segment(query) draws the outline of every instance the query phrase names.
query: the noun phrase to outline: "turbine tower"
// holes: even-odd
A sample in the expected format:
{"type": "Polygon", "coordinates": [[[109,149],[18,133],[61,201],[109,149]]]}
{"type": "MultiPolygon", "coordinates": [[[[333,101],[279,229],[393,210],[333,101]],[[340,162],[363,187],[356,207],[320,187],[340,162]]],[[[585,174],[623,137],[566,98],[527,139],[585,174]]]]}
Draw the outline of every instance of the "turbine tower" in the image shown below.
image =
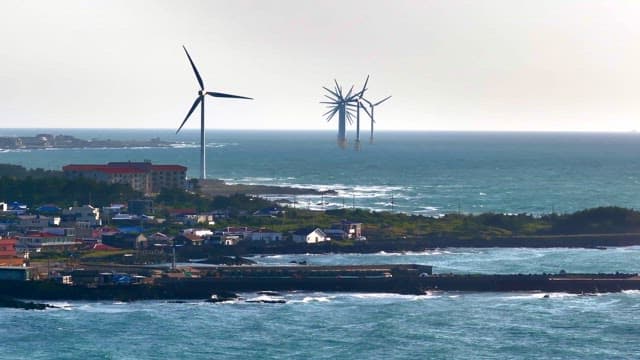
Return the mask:
{"type": "Polygon", "coordinates": [[[183,44],[183,48],[187,56],[200,87],[197,97],[185,118],[176,132],[176,134],[179,133],[189,117],[199,105],[201,106],[200,143],[200,179],[206,179],[206,167],[205,144],[205,119],[204,115],[205,95],[208,95],[214,97],[231,98],[246,99],[252,100],[252,98],[216,92],[208,92],[204,90],[204,83],[196,67],[185,46],[183,44]]]}
{"type": "Polygon", "coordinates": [[[387,97],[375,103],[373,103],[368,100],[364,98],[361,99],[369,105],[369,110],[367,110],[365,106],[363,108],[367,113],[371,120],[371,128],[370,143],[373,143],[373,139],[374,125],[375,122],[374,117],[374,108],[392,97],[390,96],[387,97]]]}
{"type": "Polygon", "coordinates": [[[366,87],[368,83],[369,78],[368,74],[365,82],[361,91],[359,94],[357,101],[356,122],[356,141],[355,146],[356,150],[360,150],[360,111],[361,105],[366,112],[366,108],[361,104],[363,97],[364,94],[367,89],[366,87]]]}
{"type": "Polygon", "coordinates": [[[335,79],[335,86],[334,90],[324,87],[322,87],[332,95],[323,95],[330,100],[321,102],[329,107],[329,111],[322,115],[327,117],[327,121],[330,121],[337,113],[338,115],[339,126],[337,139],[338,145],[342,147],[346,146],[346,121],[348,121],[351,125],[353,117],[353,109],[356,105],[359,93],[353,94],[353,85],[351,88],[346,94],[343,94],[342,89],[335,79]]]}

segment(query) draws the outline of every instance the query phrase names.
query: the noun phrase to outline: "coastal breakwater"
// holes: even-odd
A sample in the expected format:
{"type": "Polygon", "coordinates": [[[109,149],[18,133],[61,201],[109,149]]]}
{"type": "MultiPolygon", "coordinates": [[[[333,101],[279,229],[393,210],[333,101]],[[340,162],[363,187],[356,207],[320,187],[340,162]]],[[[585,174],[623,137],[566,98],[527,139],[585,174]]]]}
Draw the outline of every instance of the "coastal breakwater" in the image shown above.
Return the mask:
{"type": "MultiPolygon", "coordinates": [[[[328,242],[315,244],[293,243],[279,244],[281,243],[255,244],[250,242],[242,243],[232,247],[216,247],[214,254],[218,256],[244,256],[264,254],[319,254],[340,253],[369,254],[381,252],[392,253],[421,252],[429,249],[460,248],[569,248],[602,249],[610,247],[619,247],[640,246],[640,233],[629,233],[627,234],[599,234],[522,236],[483,238],[427,237],[404,239],[372,239],[365,241],[346,244],[335,242],[328,242]]],[[[188,254],[183,251],[187,257],[196,257],[196,254],[188,254]]]]}
{"type": "Polygon", "coordinates": [[[64,284],[52,281],[0,281],[0,293],[10,297],[34,300],[108,300],[131,301],[135,300],[208,299],[213,295],[234,292],[291,291],[350,292],[374,293],[423,294],[429,291],[461,291],[484,292],[527,291],[581,293],[617,292],[627,290],[640,290],[640,278],[635,274],[577,274],[483,275],[431,274],[431,266],[417,265],[369,265],[347,266],[303,266],[233,266],[202,268],[199,276],[189,277],[161,276],[150,282],[131,284],[104,283],[64,284]]]}

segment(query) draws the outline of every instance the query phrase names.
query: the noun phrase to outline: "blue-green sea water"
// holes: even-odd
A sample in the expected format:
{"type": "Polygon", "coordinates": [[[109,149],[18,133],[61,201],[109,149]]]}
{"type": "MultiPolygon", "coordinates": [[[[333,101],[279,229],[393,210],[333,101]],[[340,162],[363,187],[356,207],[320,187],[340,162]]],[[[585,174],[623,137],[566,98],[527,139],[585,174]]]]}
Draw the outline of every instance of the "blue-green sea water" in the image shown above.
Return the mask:
{"type": "MultiPolygon", "coordinates": [[[[40,312],[0,309],[1,359],[209,359],[213,358],[300,359],[534,359],[634,359],[640,357],[639,335],[640,291],[595,296],[531,293],[430,293],[422,296],[334,293],[285,292],[286,304],[252,304],[241,301],[218,304],[200,302],[172,303],[157,301],[126,303],[100,302],[55,303],[63,308],[40,312]]],[[[639,206],[640,136],[631,134],[511,133],[379,133],[374,144],[363,143],[361,151],[337,148],[333,132],[256,132],[212,131],[207,134],[208,176],[239,183],[300,186],[339,191],[335,197],[297,197],[298,205],[313,208],[350,206],[432,215],[456,211],[525,213],[569,212],[600,205],[639,206]]],[[[435,265],[434,271],[442,273],[497,273],[586,272],[640,272],[640,247],[603,249],[450,249],[400,254],[349,254],[256,256],[252,259],[265,264],[282,264],[304,260],[311,264],[412,263],[435,265]]],[[[0,163],[13,163],[32,168],[60,169],[64,164],[151,160],[157,163],[177,163],[189,166],[189,176],[198,176],[198,132],[188,130],[176,136],[171,130],[48,130],[38,132],[75,135],[82,138],[149,139],[156,136],[176,144],[170,148],[27,150],[0,152],[0,163]]],[[[33,135],[35,130],[0,130],[0,135],[33,135]]],[[[256,294],[240,294],[247,299],[256,294]]]]}
{"type": "MultiPolygon", "coordinates": [[[[640,310],[640,291],[585,296],[561,293],[546,294],[531,292],[502,293],[432,292],[421,296],[386,294],[292,292],[283,294],[288,302],[284,304],[258,304],[239,301],[214,304],[197,301],[178,303],[147,301],[129,303],[99,302],[54,302],[59,308],[40,312],[8,309],[0,309],[0,336],[3,340],[3,359],[210,359],[214,358],[303,359],[634,359],[640,355],[638,314],[640,310]]],[[[605,249],[448,249],[406,254],[369,254],[257,256],[253,259],[265,264],[286,264],[290,261],[304,259],[312,264],[409,262],[435,265],[439,272],[477,272],[520,273],[566,270],[571,272],[622,269],[638,272],[640,247],[605,249]]],[[[242,293],[245,299],[257,294],[242,293]]]]}
{"type": "MultiPolygon", "coordinates": [[[[295,198],[299,206],[315,208],[348,207],[354,206],[378,210],[392,210],[418,214],[435,215],[458,211],[473,213],[483,212],[530,213],[570,212],[596,206],[611,205],[637,207],[640,202],[640,134],[552,133],[383,132],[377,133],[374,145],[364,141],[360,151],[355,151],[351,142],[345,150],[337,147],[334,132],[274,131],[212,131],[207,132],[207,176],[237,183],[298,186],[337,191],[337,196],[295,198]]],[[[38,133],[69,134],[85,139],[150,139],[154,136],[176,144],[169,148],[85,149],[25,150],[0,152],[0,162],[58,170],[68,163],[104,163],[110,161],[137,161],[150,160],[156,163],[176,163],[188,166],[188,176],[199,177],[199,131],[186,129],[177,135],[173,130],[137,130],[1,129],[0,136],[31,135],[38,133]]]]}

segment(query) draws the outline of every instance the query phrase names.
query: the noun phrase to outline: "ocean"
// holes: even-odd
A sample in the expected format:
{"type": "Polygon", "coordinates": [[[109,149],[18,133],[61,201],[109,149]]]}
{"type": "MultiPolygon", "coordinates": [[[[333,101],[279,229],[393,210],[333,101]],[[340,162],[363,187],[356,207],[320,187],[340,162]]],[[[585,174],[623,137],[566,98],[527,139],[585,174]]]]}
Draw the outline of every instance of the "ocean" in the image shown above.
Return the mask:
{"type": "MultiPolygon", "coordinates": [[[[615,205],[636,208],[640,202],[640,134],[552,133],[385,132],[377,132],[374,145],[363,140],[361,150],[356,152],[351,142],[345,150],[337,146],[334,132],[320,131],[212,131],[207,132],[207,177],[223,179],[231,183],[297,186],[336,191],[336,196],[295,197],[298,206],[315,209],[353,207],[436,216],[453,212],[477,213],[484,212],[544,214],[553,212],[566,213],[598,206],[615,205]]],[[[177,135],[173,130],[88,130],[42,129],[37,133],[68,134],[85,139],[149,139],[156,137],[176,144],[170,148],[82,149],[20,150],[0,152],[0,162],[59,170],[68,163],[104,163],[110,161],[137,161],[150,160],[155,163],[175,163],[188,166],[188,176],[199,177],[199,131],[186,129],[177,135]]],[[[0,136],[21,135],[35,135],[36,130],[0,130],[0,136]]]]}
{"type": "MultiPolygon", "coordinates": [[[[640,309],[640,291],[596,295],[526,292],[504,293],[436,292],[419,296],[388,294],[297,292],[284,293],[286,304],[260,304],[237,301],[213,304],[200,301],[178,303],[161,301],[119,302],[52,302],[60,308],[43,311],[0,309],[0,337],[2,341],[2,359],[210,359],[214,358],[301,359],[633,359],[640,357],[638,313],[640,309]]],[[[436,271],[457,273],[478,272],[514,273],[545,272],[564,270],[572,272],[589,271],[639,270],[640,247],[601,249],[443,249],[413,253],[294,255],[255,256],[251,259],[264,264],[287,264],[293,260],[306,260],[310,264],[406,263],[434,264],[436,271]]],[[[257,294],[241,293],[247,300],[257,294]]]]}
{"type": "MultiPolygon", "coordinates": [[[[38,312],[0,308],[1,359],[171,359],[249,358],[266,359],[298,358],[321,359],[532,359],[630,359],[640,357],[638,313],[640,309],[640,291],[592,296],[557,293],[490,293],[434,292],[419,296],[384,294],[317,293],[299,292],[284,293],[287,304],[252,304],[241,301],[225,303],[143,301],[130,303],[108,302],[55,302],[60,308],[38,312]]],[[[360,150],[337,148],[334,132],[265,132],[211,131],[207,134],[208,176],[236,183],[299,186],[338,191],[336,197],[296,197],[297,205],[312,208],[353,206],[362,208],[438,216],[449,212],[564,213],[607,204],[635,208],[640,198],[637,190],[640,173],[640,138],[639,134],[378,132],[374,145],[364,141],[360,150]]],[[[256,256],[252,259],[264,264],[283,264],[304,260],[311,264],[412,263],[434,265],[434,273],[463,273],[622,272],[640,272],[640,247],[602,249],[443,249],[411,253],[292,255],[256,256]]],[[[0,152],[0,163],[20,164],[30,168],[60,169],[64,164],[151,160],[155,163],[178,163],[189,167],[189,176],[198,176],[198,134],[193,129],[177,135],[171,130],[79,130],[45,129],[38,133],[69,134],[82,138],[145,139],[156,137],[176,144],[169,148],[17,150],[0,152]]],[[[35,130],[1,130],[0,136],[35,134],[35,130]]],[[[240,294],[247,299],[256,294],[240,294]]]]}

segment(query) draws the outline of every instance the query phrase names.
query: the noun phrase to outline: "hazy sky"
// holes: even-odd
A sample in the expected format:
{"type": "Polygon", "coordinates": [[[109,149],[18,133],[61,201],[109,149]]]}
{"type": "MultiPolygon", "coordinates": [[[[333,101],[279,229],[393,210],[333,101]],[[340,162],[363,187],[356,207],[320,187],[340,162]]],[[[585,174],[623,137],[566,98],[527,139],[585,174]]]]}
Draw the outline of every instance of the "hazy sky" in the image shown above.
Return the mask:
{"type": "MultiPolygon", "coordinates": [[[[254,101],[207,98],[207,125],[209,129],[337,129],[335,119],[329,124],[322,117],[323,86],[331,86],[334,77],[345,87],[361,86],[367,74],[371,74],[368,96],[374,100],[393,94],[393,98],[375,110],[379,129],[628,131],[640,128],[640,1],[541,1],[420,0],[314,1],[16,1],[0,1],[0,127],[177,128],[195,98],[198,86],[181,46],[186,44],[209,90],[254,97],[254,101]]],[[[185,127],[198,128],[199,120],[194,116],[185,127]]]]}

